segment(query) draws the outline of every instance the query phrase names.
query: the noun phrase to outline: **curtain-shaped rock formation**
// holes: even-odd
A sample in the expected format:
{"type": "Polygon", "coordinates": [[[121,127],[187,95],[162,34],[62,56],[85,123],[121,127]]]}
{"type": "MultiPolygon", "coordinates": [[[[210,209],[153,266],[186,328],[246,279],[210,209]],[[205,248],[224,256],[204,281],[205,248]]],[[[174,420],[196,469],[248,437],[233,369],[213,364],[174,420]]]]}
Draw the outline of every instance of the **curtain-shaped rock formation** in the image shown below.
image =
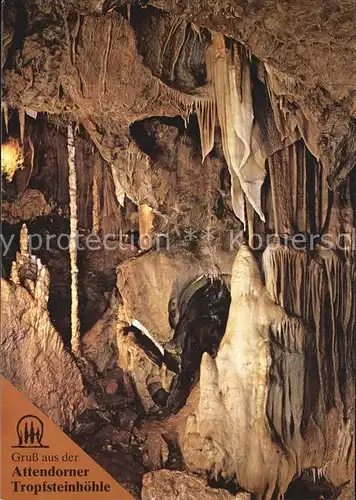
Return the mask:
{"type": "MultiPolygon", "coordinates": [[[[239,45],[233,44],[232,49],[227,50],[225,46],[225,39],[223,35],[212,32],[212,44],[207,53],[207,71],[213,84],[217,110],[217,114],[222,134],[222,142],[224,154],[230,171],[232,182],[232,201],[235,214],[241,221],[245,223],[244,194],[263,221],[264,217],[261,209],[260,194],[265,175],[264,160],[257,145],[252,138],[253,118],[253,112],[249,63],[244,53],[239,50],[239,45]]],[[[201,128],[203,151],[203,157],[207,154],[206,144],[211,144],[211,129],[201,128]]],[[[209,122],[214,123],[213,117],[209,122]]]]}

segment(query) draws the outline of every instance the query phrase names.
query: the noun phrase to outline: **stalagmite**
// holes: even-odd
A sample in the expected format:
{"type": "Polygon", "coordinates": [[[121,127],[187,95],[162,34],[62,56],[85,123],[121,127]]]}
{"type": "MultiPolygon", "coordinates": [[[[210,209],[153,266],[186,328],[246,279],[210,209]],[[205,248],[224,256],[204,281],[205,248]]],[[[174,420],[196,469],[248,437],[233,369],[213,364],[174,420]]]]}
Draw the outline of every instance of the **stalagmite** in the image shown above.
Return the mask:
{"type": "Polygon", "coordinates": [[[29,254],[29,246],[28,229],[26,224],[23,224],[21,228],[20,235],[20,254],[26,256],[30,255],[29,254]]]}
{"type": "Polygon", "coordinates": [[[17,252],[16,259],[12,264],[11,282],[1,277],[1,344],[6,356],[2,356],[1,374],[24,394],[57,425],[70,431],[74,428],[77,418],[83,411],[86,405],[86,396],[81,372],[66,348],[60,335],[53,325],[47,308],[50,282],[49,271],[38,258],[28,255],[27,231],[25,224],[21,231],[21,253],[17,252]]]}
{"type": "MultiPolygon", "coordinates": [[[[192,471],[205,471],[228,478],[235,476],[239,485],[259,498],[271,499],[273,495],[283,495],[293,477],[310,468],[323,469],[326,478],[338,486],[350,478],[354,444],[349,413],[353,403],[353,388],[347,384],[347,397],[341,405],[337,387],[344,378],[338,379],[337,371],[342,367],[334,363],[325,370],[325,364],[330,365],[330,361],[326,354],[328,346],[327,333],[321,329],[316,340],[310,325],[297,316],[288,314],[277,303],[282,303],[289,310],[293,307],[287,290],[292,289],[301,297],[295,297],[294,313],[315,315],[315,303],[311,314],[310,294],[301,301],[310,280],[303,273],[308,261],[301,252],[289,255],[289,249],[276,248],[275,260],[270,248],[264,262],[264,270],[267,281],[267,291],[262,283],[257,263],[246,245],[239,249],[232,271],[231,290],[232,301],[226,331],[215,360],[206,354],[202,358],[199,387],[194,388],[178,419],[184,422],[180,431],[180,443],[186,464],[192,471]],[[287,261],[277,271],[272,261],[283,258],[287,261]],[[295,265],[287,262],[293,258],[295,265]],[[298,277],[299,269],[303,274],[298,277]]],[[[333,298],[339,295],[339,281],[331,287],[335,313],[341,311],[333,298]]],[[[334,351],[333,359],[340,359],[334,339],[329,347],[334,351]]],[[[311,270],[317,278],[319,272],[313,266],[311,270]]]]}
{"type": "Polygon", "coordinates": [[[78,279],[77,256],[77,238],[78,234],[77,203],[77,185],[75,159],[75,148],[73,126],[70,124],[67,129],[67,139],[69,175],[70,218],[70,231],[69,246],[71,277],[71,344],[73,353],[80,356],[80,329],[78,313],[78,279]]]}
{"type": "Polygon", "coordinates": [[[153,224],[154,214],[152,208],[145,204],[141,204],[139,207],[139,223],[140,245],[141,250],[148,250],[152,247],[152,243],[154,235],[154,228],[153,224]]]}

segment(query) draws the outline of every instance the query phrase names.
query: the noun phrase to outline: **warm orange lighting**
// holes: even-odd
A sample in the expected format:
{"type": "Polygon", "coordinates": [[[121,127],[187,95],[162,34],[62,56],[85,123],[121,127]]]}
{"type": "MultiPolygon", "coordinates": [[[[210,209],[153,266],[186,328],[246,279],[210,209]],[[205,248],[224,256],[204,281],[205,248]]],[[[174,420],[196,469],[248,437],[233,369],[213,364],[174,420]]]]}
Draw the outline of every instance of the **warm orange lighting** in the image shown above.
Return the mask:
{"type": "Polygon", "coordinates": [[[22,167],[24,159],[23,152],[22,148],[19,142],[15,139],[11,138],[2,144],[1,151],[1,172],[10,183],[16,170],[22,167]]]}

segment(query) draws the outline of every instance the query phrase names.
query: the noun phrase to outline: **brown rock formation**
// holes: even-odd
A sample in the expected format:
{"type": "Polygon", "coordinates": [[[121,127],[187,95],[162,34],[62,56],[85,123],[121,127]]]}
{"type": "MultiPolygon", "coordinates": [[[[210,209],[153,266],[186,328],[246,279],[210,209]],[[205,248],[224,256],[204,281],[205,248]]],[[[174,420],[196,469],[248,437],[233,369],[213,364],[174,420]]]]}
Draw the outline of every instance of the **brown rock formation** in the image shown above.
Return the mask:
{"type": "Polygon", "coordinates": [[[76,431],[94,455],[122,478],[138,497],[144,471],[142,498],[233,498],[232,492],[244,490],[262,500],[280,496],[310,498],[345,496],[354,489],[352,470],[354,455],[354,399],[356,296],[355,284],[356,160],[355,2],[254,0],[249,1],[87,0],[73,1],[5,0],[2,46],[4,78],[2,100],[4,140],[16,143],[18,155],[8,170],[2,157],[4,247],[2,288],[3,374],[62,426],[76,431]],[[54,241],[30,252],[26,236],[37,233],[54,241]],[[84,357],[74,360],[64,346],[69,347],[71,307],[76,352],[84,357]],[[71,214],[71,269],[68,249],[60,244],[70,233],[71,214]],[[91,405],[86,405],[84,384],[91,393],[91,405]],[[69,162],[67,149],[67,130],[71,133],[69,162]],[[134,415],[125,429],[125,414],[134,415]],[[125,464],[138,465],[134,475],[125,464]],[[70,273],[76,286],[70,292],[70,273]],[[29,233],[19,227],[26,220],[29,233]]]}
{"type": "Polygon", "coordinates": [[[85,392],[81,373],[74,360],[66,350],[58,333],[54,328],[50,320],[47,308],[49,281],[48,271],[39,260],[29,256],[24,250],[17,256],[17,261],[13,263],[12,274],[12,284],[2,278],[1,283],[1,319],[2,331],[1,340],[2,360],[1,373],[57,424],[69,430],[73,428],[77,418],[86,406],[85,392]]]}

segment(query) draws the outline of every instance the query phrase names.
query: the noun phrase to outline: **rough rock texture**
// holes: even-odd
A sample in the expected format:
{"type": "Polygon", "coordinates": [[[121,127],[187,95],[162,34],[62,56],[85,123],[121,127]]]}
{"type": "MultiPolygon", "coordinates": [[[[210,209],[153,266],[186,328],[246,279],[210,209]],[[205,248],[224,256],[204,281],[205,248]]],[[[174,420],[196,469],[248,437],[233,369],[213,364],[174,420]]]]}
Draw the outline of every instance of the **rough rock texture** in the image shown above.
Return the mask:
{"type": "Polygon", "coordinates": [[[317,87],[326,89],[335,101],[340,101],[355,112],[355,82],[354,77],[356,70],[355,61],[352,55],[355,39],[353,26],[356,15],[356,6],[352,0],[337,4],[331,0],[326,1],[318,0],[313,2],[301,1],[296,4],[271,0],[261,3],[256,0],[246,3],[241,0],[216,2],[210,1],[197,1],[193,3],[185,1],[175,2],[168,0],[154,0],[149,3],[176,15],[185,17],[199,25],[207,26],[245,43],[256,56],[275,66],[279,70],[293,78],[299,79],[311,89],[317,87]]]}
{"type": "Polygon", "coordinates": [[[117,362],[116,336],[117,324],[117,304],[114,295],[110,301],[110,305],[103,315],[83,337],[81,345],[81,350],[84,357],[93,363],[98,371],[102,373],[106,370],[114,368],[117,362]]]}
{"type": "Polygon", "coordinates": [[[92,362],[101,374],[109,370],[117,370],[124,373],[126,383],[130,384],[137,396],[137,401],[141,409],[146,413],[160,409],[154,401],[154,394],[159,390],[166,392],[170,390],[175,373],[168,369],[162,356],[154,356],[149,349],[147,353],[144,348],[144,338],[141,334],[138,339],[134,331],[126,321],[122,303],[113,296],[110,306],[103,316],[83,338],[81,347],[84,357],[92,362]]]}
{"type": "Polygon", "coordinates": [[[125,374],[129,375],[134,385],[138,398],[145,413],[159,409],[154,400],[154,393],[160,389],[167,393],[170,390],[175,373],[168,369],[167,365],[162,361],[158,363],[145,353],[141,346],[137,344],[133,332],[126,335],[119,331],[117,335],[118,357],[118,366],[125,374]]]}
{"type": "Polygon", "coordinates": [[[118,269],[118,288],[122,296],[127,320],[130,325],[134,319],[138,319],[159,342],[166,342],[173,336],[173,330],[169,322],[169,304],[175,299],[178,303],[181,295],[186,287],[204,274],[212,275],[231,274],[232,253],[212,255],[196,254],[182,248],[176,248],[169,251],[161,251],[145,254],[137,259],[124,262],[118,269]]]}
{"type": "MultiPolygon", "coordinates": [[[[240,0],[230,1],[224,0],[217,3],[212,0],[198,0],[193,3],[185,0],[176,1],[166,0],[149,0],[149,4],[169,13],[170,15],[193,21],[199,26],[206,26],[221,32],[228,36],[242,41],[250,47],[253,54],[267,62],[272,63],[280,70],[294,78],[300,78],[311,88],[318,86],[327,90],[337,102],[345,98],[345,103],[352,103],[355,88],[353,76],[356,71],[352,50],[355,42],[355,35],[353,27],[356,15],[354,2],[351,0],[338,4],[331,0],[326,1],[318,0],[311,3],[306,0],[296,3],[269,0],[262,4],[256,0],[247,3],[240,0]]],[[[82,13],[99,12],[105,2],[93,0],[83,0],[79,2],[65,1],[68,8],[82,13]]],[[[119,6],[126,2],[116,2],[119,6]]]]}
{"type": "Polygon", "coordinates": [[[2,357],[1,374],[59,426],[71,430],[77,418],[84,409],[86,404],[86,397],[81,373],[74,360],[66,350],[58,333],[51,323],[47,309],[49,279],[47,270],[36,259],[23,255],[19,255],[17,261],[13,266],[12,277],[15,282],[11,282],[1,279],[1,325],[2,329],[1,340],[2,357]]]}
{"type": "MultiPolygon", "coordinates": [[[[150,116],[186,114],[189,104],[189,95],[187,104],[150,72],[142,63],[137,53],[134,33],[126,19],[121,15],[109,15],[101,17],[86,16],[70,22],[66,11],[53,11],[45,19],[46,29],[39,37],[35,28],[44,24],[43,13],[33,9],[29,18],[30,26],[34,26],[34,32],[25,38],[21,52],[21,59],[16,64],[19,70],[19,79],[13,71],[7,71],[8,83],[6,100],[16,108],[19,102],[26,108],[60,114],[70,113],[71,117],[84,125],[105,160],[116,165],[121,184],[125,191],[129,192],[130,172],[135,163],[139,163],[143,183],[144,179],[143,173],[149,168],[148,160],[127,137],[128,125],[134,121],[150,116]],[[124,163],[130,162],[132,166],[126,173],[119,167],[124,163]],[[96,65],[88,64],[88,60],[101,62],[96,65]],[[47,37],[51,37],[51,47],[48,46],[47,37]]],[[[135,198],[142,202],[152,203],[148,192],[144,190],[135,194],[135,198]]]]}
{"type": "Polygon", "coordinates": [[[213,489],[207,486],[207,481],[198,476],[179,471],[161,470],[146,474],[143,479],[142,500],[156,500],[163,499],[172,500],[176,499],[181,500],[230,500],[237,498],[242,500],[251,498],[248,494],[239,494],[236,498],[225,490],[219,489],[213,489]]]}
{"type": "Polygon", "coordinates": [[[52,209],[51,205],[47,203],[43,194],[39,191],[32,189],[27,189],[18,200],[17,198],[14,202],[9,202],[5,201],[2,205],[2,211],[1,215],[2,221],[11,224],[15,224],[22,221],[27,221],[39,216],[48,215],[52,209]]]}
{"type": "Polygon", "coordinates": [[[347,161],[345,153],[346,140],[353,134],[356,110],[355,75],[355,62],[352,56],[352,48],[356,43],[354,31],[352,27],[356,18],[356,8],[353,1],[345,3],[341,6],[332,1],[302,2],[295,4],[271,1],[261,4],[256,0],[246,4],[242,2],[221,2],[217,4],[213,2],[184,2],[173,3],[164,0],[152,2],[157,7],[169,10],[196,23],[219,31],[244,43],[254,55],[268,64],[280,84],[278,94],[286,97],[287,101],[296,103],[314,127],[314,132],[320,155],[330,171],[330,185],[336,185],[345,177],[352,167],[355,147],[351,139],[353,152],[347,161]]]}

